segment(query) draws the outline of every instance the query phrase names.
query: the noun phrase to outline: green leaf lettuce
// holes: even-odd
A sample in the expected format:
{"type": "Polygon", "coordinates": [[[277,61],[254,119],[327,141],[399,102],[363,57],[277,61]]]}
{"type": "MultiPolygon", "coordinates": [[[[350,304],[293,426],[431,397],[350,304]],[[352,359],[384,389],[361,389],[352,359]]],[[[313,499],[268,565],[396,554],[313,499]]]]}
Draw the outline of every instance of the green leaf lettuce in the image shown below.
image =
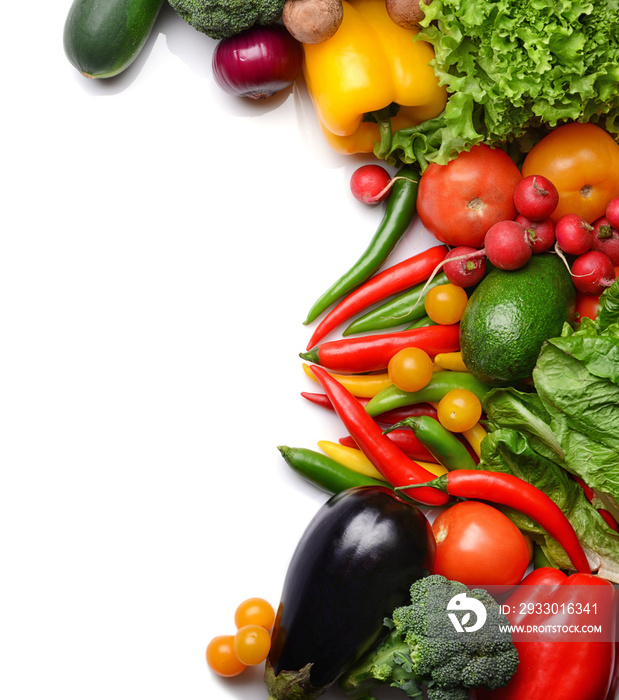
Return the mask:
{"type": "Polygon", "coordinates": [[[432,44],[435,54],[432,65],[441,85],[446,86],[449,96],[445,111],[438,117],[411,128],[397,131],[393,136],[387,161],[418,162],[424,170],[428,162],[446,163],[459,152],[481,142],[502,146],[525,152],[541,133],[567,121],[588,121],[596,123],[615,135],[619,133],[619,0],[595,0],[575,2],[564,0],[482,0],[466,3],[456,0],[434,0],[424,8],[425,15],[418,38],[432,44]]]}

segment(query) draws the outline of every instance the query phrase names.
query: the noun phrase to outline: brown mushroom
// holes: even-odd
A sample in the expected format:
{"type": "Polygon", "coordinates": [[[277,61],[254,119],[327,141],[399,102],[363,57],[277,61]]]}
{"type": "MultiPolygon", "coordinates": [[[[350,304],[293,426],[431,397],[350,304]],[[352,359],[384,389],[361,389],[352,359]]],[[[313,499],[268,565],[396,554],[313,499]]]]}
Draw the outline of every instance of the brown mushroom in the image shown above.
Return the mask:
{"type": "Polygon", "coordinates": [[[333,36],[341,24],[343,16],[343,9],[341,0],[286,0],[284,5],[282,18],[285,26],[291,35],[300,42],[307,44],[318,44],[333,36]]]}
{"type": "Polygon", "coordinates": [[[386,8],[390,17],[397,25],[407,29],[417,28],[424,15],[423,5],[429,5],[432,0],[386,0],[386,8]]]}

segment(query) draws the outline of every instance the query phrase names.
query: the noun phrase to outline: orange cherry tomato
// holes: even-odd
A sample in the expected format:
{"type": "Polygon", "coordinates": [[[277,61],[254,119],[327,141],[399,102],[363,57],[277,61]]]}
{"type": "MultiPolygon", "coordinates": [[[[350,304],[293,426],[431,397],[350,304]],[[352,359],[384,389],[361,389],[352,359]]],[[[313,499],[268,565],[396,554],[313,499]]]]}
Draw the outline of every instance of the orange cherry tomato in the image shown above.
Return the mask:
{"type": "Polygon", "coordinates": [[[238,657],[234,649],[235,639],[235,635],[221,635],[213,638],[209,643],[206,650],[206,661],[211,670],[217,674],[224,677],[233,677],[238,675],[246,669],[246,664],[242,663],[238,657]]]}
{"type": "Polygon", "coordinates": [[[438,324],[451,324],[459,322],[468,300],[467,292],[462,287],[449,283],[448,284],[438,285],[430,289],[427,293],[425,301],[425,310],[430,319],[438,324]]]}
{"type": "Polygon", "coordinates": [[[551,218],[556,221],[565,214],[578,214],[591,224],[605,213],[606,206],[612,198],[619,195],[619,145],[610,134],[593,123],[569,123],[555,129],[539,141],[526,156],[522,169],[523,178],[529,175],[542,175],[550,180],[559,192],[559,203],[551,218]]]}
{"type": "Polygon", "coordinates": [[[237,631],[234,641],[234,650],[236,655],[241,662],[249,666],[257,665],[264,661],[269,653],[271,645],[271,638],[268,632],[265,628],[258,625],[251,624],[242,627],[237,631]]]}
{"type": "Polygon", "coordinates": [[[261,626],[267,630],[271,629],[274,623],[275,615],[275,611],[269,602],[259,597],[253,597],[244,601],[237,607],[234,618],[237,629],[251,624],[261,626]]]}
{"type": "Polygon", "coordinates": [[[387,370],[391,382],[397,387],[403,391],[410,392],[415,392],[425,387],[429,382],[433,375],[433,363],[431,358],[424,350],[414,347],[407,347],[397,352],[389,361],[387,370]]]}
{"type": "Polygon", "coordinates": [[[446,394],[439,402],[437,409],[437,417],[439,421],[447,430],[458,433],[467,431],[477,424],[482,414],[482,407],[481,402],[477,396],[469,390],[461,389],[454,389],[446,394]]]}

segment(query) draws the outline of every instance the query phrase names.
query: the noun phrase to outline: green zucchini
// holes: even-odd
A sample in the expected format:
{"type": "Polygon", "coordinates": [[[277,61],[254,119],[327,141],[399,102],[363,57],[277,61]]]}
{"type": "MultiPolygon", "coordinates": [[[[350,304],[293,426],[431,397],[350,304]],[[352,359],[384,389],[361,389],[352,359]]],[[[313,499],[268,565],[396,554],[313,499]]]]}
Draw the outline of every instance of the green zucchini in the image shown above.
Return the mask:
{"type": "Polygon", "coordinates": [[[85,76],[91,78],[108,78],[116,75],[125,70],[137,57],[149,36],[165,0],[74,0],[65,22],[63,39],[65,52],[70,62],[85,76]]]}

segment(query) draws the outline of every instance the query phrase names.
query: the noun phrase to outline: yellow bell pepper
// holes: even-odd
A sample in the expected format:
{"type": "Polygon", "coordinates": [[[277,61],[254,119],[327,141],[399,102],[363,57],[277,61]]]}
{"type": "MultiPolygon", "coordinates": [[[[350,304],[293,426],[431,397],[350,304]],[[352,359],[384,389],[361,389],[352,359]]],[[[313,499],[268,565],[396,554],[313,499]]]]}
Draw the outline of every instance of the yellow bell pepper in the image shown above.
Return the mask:
{"type": "Polygon", "coordinates": [[[381,140],[381,129],[377,123],[362,121],[366,113],[384,110],[393,104],[401,106],[398,113],[388,121],[392,130],[412,126],[439,115],[443,111],[447,98],[446,90],[438,84],[438,80],[429,63],[434,56],[431,44],[414,38],[418,30],[401,28],[389,18],[384,0],[343,0],[343,20],[336,33],[330,39],[318,44],[303,44],[304,62],[303,70],[306,84],[327,141],[336,150],[343,153],[363,153],[372,152],[376,143],[381,140]]]}

